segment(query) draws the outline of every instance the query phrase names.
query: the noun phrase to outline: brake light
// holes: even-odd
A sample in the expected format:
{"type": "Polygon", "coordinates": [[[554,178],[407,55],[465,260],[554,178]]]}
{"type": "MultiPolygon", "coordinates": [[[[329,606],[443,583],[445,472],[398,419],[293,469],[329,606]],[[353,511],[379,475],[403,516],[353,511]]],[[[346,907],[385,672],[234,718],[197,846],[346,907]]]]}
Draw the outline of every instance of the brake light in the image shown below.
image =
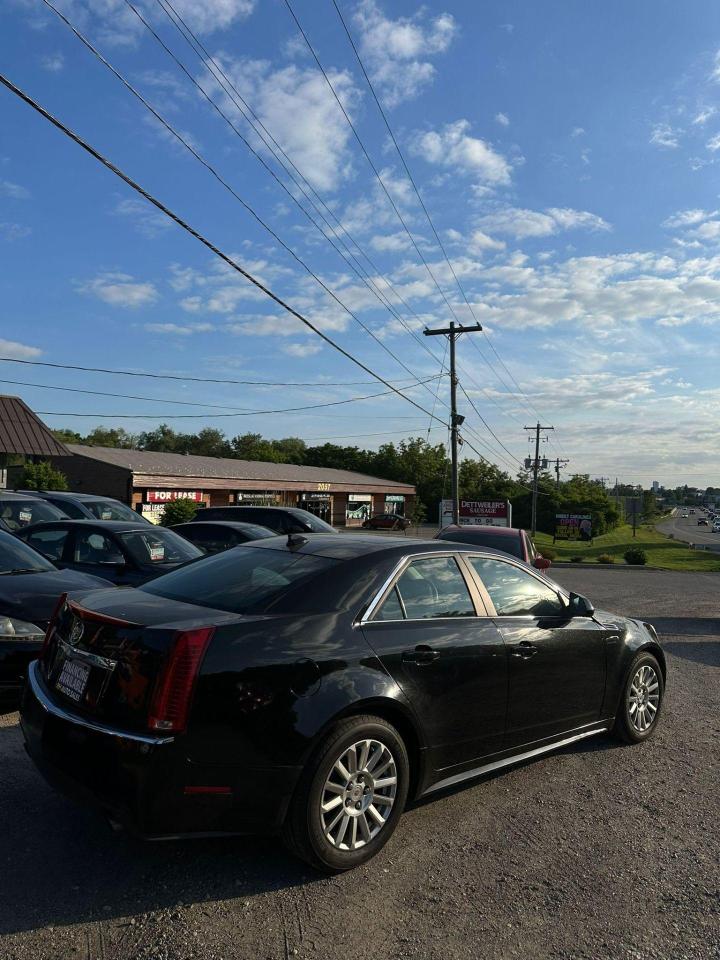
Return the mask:
{"type": "Polygon", "coordinates": [[[67,591],[59,597],[50,619],[48,625],[39,655],[39,661],[44,662],[45,656],[50,640],[55,628],[55,624],[60,611],[66,603],[67,597],[67,591]]]}
{"type": "Polygon", "coordinates": [[[189,711],[200,664],[214,631],[214,626],[177,633],[170,653],[161,673],[152,700],[148,721],[150,729],[165,732],[181,732],[186,728],[189,711]]]}

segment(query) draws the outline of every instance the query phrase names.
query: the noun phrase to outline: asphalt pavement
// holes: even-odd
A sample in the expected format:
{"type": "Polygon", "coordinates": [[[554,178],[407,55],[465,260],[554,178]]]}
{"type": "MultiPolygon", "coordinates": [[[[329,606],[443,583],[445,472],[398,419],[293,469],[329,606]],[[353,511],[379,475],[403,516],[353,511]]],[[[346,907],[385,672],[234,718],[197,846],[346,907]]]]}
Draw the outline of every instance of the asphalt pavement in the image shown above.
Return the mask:
{"type": "Polygon", "coordinates": [[[638,748],[621,745],[608,737],[598,737],[415,806],[405,814],[392,841],[372,863],[343,877],[324,879],[290,857],[275,840],[250,839],[144,843],[111,832],[99,816],[56,795],[44,783],[25,756],[15,713],[0,719],[0,855],[3,881],[0,897],[0,959],[5,960],[191,960],[288,960],[293,957],[449,960],[720,960],[720,846],[718,835],[720,700],[720,574],[568,568],[551,571],[561,583],[593,599],[597,606],[655,622],[668,655],[669,674],[664,716],[654,738],[638,748]]]}
{"type": "Polygon", "coordinates": [[[707,519],[707,515],[703,513],[689,514],[687,518],[683,518],[681,510],[670,518],[655,525],[659,531],[668,535],[672,535],[675,539],[712,548],[720,551],[720,533],[713,533],[711,523],[707,525],[698,525],[698,520],[703,518],[707,519]]]}

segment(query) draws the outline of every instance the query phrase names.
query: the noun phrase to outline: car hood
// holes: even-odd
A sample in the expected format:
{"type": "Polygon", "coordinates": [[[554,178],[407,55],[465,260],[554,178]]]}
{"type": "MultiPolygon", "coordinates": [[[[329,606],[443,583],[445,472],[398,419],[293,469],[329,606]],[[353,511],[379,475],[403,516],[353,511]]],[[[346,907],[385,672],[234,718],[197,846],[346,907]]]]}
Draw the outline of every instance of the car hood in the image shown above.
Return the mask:
{"type": "Polygon", "coordinates": [[[0,576],[0,615],[13,617],[43,625],[50,619],[59,598],[63,593],[108,587],[109,583],[104,579],[72,570],[54,570],[45,572],[0,576]]]}

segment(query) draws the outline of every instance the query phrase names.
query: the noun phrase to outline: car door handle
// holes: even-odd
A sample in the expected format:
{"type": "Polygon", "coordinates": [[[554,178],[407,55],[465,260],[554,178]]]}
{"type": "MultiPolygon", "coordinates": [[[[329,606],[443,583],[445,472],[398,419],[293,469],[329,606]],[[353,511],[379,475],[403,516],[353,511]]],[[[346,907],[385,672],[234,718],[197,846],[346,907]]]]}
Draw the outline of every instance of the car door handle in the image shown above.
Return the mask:
{"type": "Polygon", "coordinates": [[[429,663],[435,660],[439,657],[439,652],[426,645],[418,645],[412,650],[403,651],[402,656],[402,660],[420,665],[429,663]]]}
{"type": "Polygon", "coordinates": [[[522,641],[512,649],[511,654],[514,657],[528,659],[535,655],[538,651],[538,647],[528,641],[522,641]]]}

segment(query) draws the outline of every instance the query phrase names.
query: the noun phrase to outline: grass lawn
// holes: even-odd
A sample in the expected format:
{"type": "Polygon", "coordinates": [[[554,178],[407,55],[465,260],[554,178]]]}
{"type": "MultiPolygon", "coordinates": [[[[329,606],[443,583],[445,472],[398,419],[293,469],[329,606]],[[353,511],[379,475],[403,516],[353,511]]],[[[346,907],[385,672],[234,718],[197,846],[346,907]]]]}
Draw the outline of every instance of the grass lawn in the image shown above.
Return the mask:
{"type": "Polygon", "coordinates": [[[568,561],[575,556],[582,556],[584,562],[594,563],[599,555],[608,554],[614,557],[615,564],[625,565],[624,552],[634,545],[646,551],[649,566],[662,569],[696,571],[720,571],[720,555],[707,551],[690,549],[679,541],[673,540],[655,530],[651,524],[641,524],[637,529],[634,540],[631,525],[622,525],[609,533],[594,539],[593,543],[586,543],[558,541],[553,545],[552,536],[539,532],[534,540],[540,553],[545,548],[555,551],[557,561],[568,561]]]}

